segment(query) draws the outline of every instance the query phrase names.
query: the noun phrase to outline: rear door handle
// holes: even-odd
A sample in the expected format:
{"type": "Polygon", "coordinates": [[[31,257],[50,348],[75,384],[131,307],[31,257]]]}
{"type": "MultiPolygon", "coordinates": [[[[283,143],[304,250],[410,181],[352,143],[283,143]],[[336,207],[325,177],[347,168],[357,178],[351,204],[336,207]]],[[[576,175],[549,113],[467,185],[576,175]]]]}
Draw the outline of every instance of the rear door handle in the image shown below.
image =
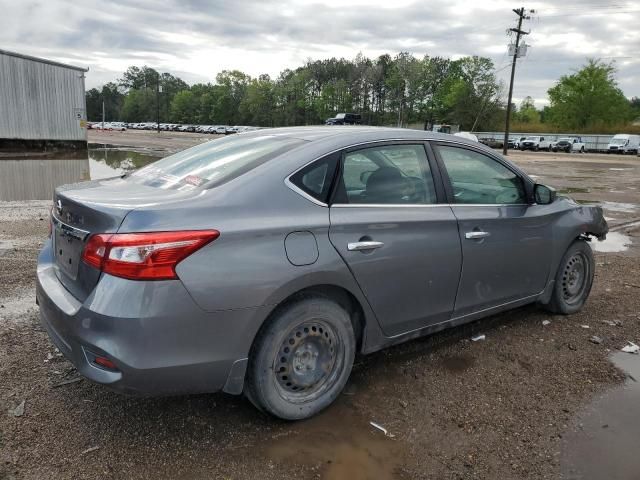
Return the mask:
{"type": "Polygon", "coordinates": [[[349,251],[354,251],[371,250],[379,248],[385,245],[383,242],[375,241],[361,241],[357,242],[348,243],[347,247],[349,251]]]}
{"type": "Polygon", "coordinates": [[[478,231],[474,231],[470,232],[466,232],[465,234],[465,238],[468,239],[480,239],[485,238],[490,236],[490,232],[478,231]]]}

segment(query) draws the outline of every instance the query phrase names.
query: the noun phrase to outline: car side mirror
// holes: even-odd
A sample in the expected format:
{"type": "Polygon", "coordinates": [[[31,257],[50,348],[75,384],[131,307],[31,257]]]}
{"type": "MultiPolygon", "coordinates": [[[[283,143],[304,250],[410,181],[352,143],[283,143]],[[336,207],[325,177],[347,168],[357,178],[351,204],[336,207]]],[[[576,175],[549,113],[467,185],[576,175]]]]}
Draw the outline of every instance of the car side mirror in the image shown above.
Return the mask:
{"type": "Polygon", "coordinates": [[[557,195],[556,190],[551,187],[544,185],[540,184],[536,184],[534,188],[534,198],[536,203],[541,205],[545,205],[553,203],[556,199],[557,195]]]}

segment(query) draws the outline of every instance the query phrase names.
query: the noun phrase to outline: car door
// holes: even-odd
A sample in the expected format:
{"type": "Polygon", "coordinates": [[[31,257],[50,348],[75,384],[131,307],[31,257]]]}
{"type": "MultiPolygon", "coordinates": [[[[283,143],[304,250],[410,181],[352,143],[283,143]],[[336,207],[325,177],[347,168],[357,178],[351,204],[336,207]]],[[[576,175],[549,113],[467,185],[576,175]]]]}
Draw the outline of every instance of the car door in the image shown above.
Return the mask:
{"type": "Polygon", "coordinates": [[[376,315],[385,334],[391,336],[448,320],[453,311],[461,266],[461,252],[456,220],[451,208],[447,205],[441,180],[437,171],[427,159],[426,146],[422,143],[396,143],[381,143],[349,149],[343,153],[330,210],[330,241],[349,267],[376,315]]]}
{"type": "Polygon", "coordinates": [[[473,147],[447,143],[433,144],[442,173],[449,200],[458,222],[463,258],[463,268],[453,316],[458,317],[540,294],[545,287],[548,278],[552,243],[550,217],[541,214],[542,207],[527,202],[532,190],[532,183],[512,167],[498,158],[473,147]]]}

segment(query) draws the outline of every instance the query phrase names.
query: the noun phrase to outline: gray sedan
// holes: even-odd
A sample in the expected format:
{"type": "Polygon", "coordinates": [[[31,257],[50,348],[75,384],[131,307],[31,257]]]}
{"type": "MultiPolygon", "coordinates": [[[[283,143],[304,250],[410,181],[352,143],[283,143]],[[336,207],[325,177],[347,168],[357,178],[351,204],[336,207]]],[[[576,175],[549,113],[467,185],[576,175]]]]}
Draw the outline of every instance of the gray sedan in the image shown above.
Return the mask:
{"type": "Polygon", "coordinates": [[[261,130],[211,141],[162,159],[129,175],[57,188],[51,217],[52,231],[38,259],[37,296],[43,324],[55,344],[86,378],[124,392],[159,395],[219,391],[246,395],[259,408],[283,419],[301,419],[316,414],[335,400],[347,382],[356,353],[367,354],[387,346],[533,302],[556,313],[571,314],[581,309],[588,298],[594,275],[594,261],[588,237],[604,238],[608,229],[600,207],[580,205],[531,180],[525,173],[485,146],[454,136],[419,131],[362,127],[318,127],[261,130]]]}

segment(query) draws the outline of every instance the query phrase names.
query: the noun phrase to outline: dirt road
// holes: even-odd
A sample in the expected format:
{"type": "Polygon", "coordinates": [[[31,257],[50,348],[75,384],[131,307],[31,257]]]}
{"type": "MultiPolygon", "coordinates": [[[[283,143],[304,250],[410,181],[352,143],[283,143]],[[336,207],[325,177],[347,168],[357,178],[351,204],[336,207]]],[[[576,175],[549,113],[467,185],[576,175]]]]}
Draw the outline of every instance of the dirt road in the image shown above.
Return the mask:
{"type": "MultiPolygon", "coordinates": [[[[597,253],[596,281],[589,301],[583,312],[570,317],[550,316],[533,305],[358,359],[351,380],[337,404],[315,419],[294,424],[276,421],[257,412],[245,399],[220,394],[154,399],[124,397],[78,378],[72,366],[57,353],[38,323],[34,299],[34,272],[38,250],[47,233],[48,202],[0,202],[0,479],[87,478],[279,479],[284,478],[362,479],[455,478],[511,479],[578,478],[563,460],[571,446],[562,441],[580,429],[582,414],[596,397],[621,385],[625,377],[607,358],[629,340],[640,343],[640,228],[623,226],[640,217],[640,158],[594,155],[524,154],[517,152],[510,157],[531,174],[580,200],[601,201],[612,225],[619,225],[620,244],[632,242],[625,252],[597,253]],[[378,422],[394,436],[386,436],[368,422],[378,422]],[[470,342],[470,336],[484,332],[485,341],[470,342]],[[593,334],[602,338],[602,344],[591,343],[593,334]]],[[[158,139],[143,131],[109,136],[109,142],[145,148],[158,139]]],[[[212,138],[194,135],[166,134],[164,149],[172,150],[212,138]]],[[[639,472],[637,465],[627,465],[630,479],[639,472]]]]}

